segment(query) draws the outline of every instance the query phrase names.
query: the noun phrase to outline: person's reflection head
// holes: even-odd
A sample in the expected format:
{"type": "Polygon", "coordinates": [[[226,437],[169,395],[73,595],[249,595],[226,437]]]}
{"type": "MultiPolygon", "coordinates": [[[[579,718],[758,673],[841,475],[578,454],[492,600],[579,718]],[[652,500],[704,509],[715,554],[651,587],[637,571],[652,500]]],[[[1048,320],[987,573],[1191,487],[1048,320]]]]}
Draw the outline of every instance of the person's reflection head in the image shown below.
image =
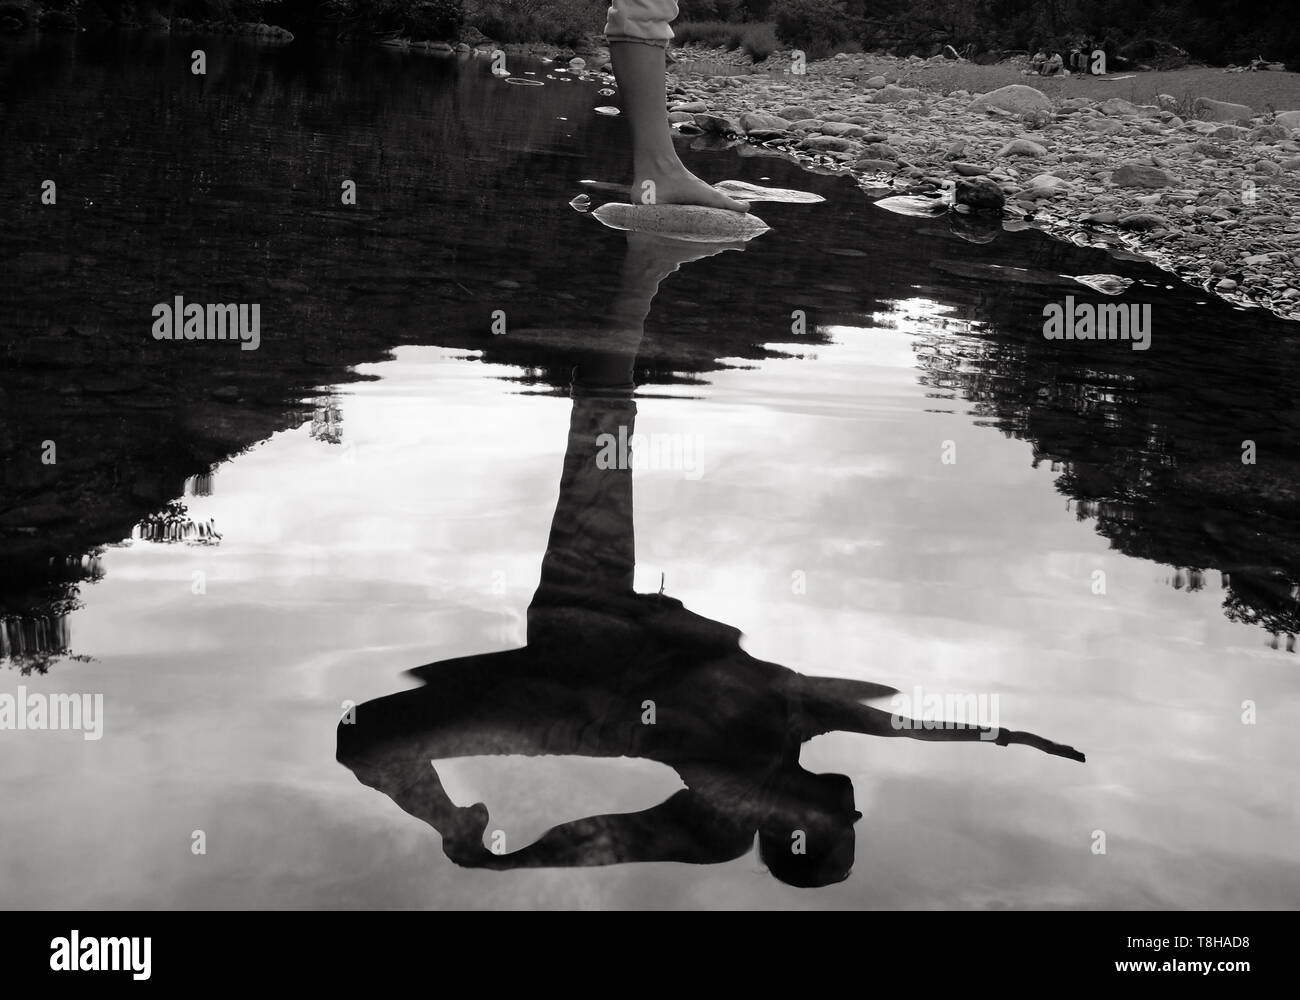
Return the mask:
{"type": "Polygon", "coordinates": [[[779,805],[758,829],[758,856],[773,876],[783,883],[802,888],[822,887],[846,880],[851,870],[855,854],[855,822],[862,817],[855,807],[852,783],[846,776],[835,774],[814,774],[798,768],[788,773],[779,790],[779,805]]]}

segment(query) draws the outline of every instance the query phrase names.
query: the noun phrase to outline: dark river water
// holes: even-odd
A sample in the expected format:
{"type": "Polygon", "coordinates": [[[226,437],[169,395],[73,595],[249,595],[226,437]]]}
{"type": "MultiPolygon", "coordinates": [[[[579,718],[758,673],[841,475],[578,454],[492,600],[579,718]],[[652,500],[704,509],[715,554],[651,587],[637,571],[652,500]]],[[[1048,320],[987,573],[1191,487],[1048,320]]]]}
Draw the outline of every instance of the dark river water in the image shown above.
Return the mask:
{"type": "Polygon", "coordinates": [[[1147,264],[1023,231],[986,234],[879,210],[848,179],[809,172],[753,148],[694,140],[682,155],[700,175],[816,192],[822,204],[756,203],[771,230],[743,246],[671,245],[607,228],[568,202],[626,177],[625,122],[592,111],[618,99],[539,62],[511,67],[533,87],[493,78],[484,60],[137,34],[6,40],[0,48],[0,694],[102,694],[102,734],[0,729],[0,905],[7,907],[891,907],[1283,907],[1300,899],[1297,664],[1300,468],[1296,326],[1222,304],[1147,264]],[[889,738],[877,722],[901,704],[877,684],[900,690],[913,717],[929,699],[1081,750],[1086,763],[1018,746],[889,738]],[[1044,339],[1043,308],[1068,297],[1151,306],[1152,345],[1044,339]],[[153,338],[154,305],[185,302],[259,304],[260,344],[153,338]],[[592,449],[635,433],[630,459],[594,476],[592,449]],[[1102,272],[1134,281],[1113,301],[1073,279],[1102,272]],[[197,47],[208,53],[205,78],[189,71],[197,47]]]}

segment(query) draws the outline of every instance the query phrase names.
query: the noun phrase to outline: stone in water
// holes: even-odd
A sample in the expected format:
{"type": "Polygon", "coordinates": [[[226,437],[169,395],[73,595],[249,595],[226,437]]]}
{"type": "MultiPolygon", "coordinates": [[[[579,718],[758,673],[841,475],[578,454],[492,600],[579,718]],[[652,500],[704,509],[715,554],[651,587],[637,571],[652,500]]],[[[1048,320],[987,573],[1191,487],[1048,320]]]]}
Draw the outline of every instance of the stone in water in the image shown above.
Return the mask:
{"type": "Polygon", "coordinates": [[[635,205],[619,203],[606,203],[590,214],[612,229],[656,234],[693,242],[721,242],[744,241],[754,238],[769,230],[767,224],[752,214],[694,205],[635,205]]]}
{"type": "Polygon", "coordinates": [[[1133,284],[1133,280],[1111,274],[1094,274],[1092,275],[1072,275],[1072,279],[1088,287],[1107,295],[1120,295],[1133,284]]]}
{"type": "Polygon", "coordinates": [[[726,180],[713,185],[716,190],[737,200],[752,202],[763,201],[808,204],[824,202],[825,198],[814,193],[788,189],[765,187],[735,180],[726,180]]]}
{"type": "Polygon", "coordinates": [[[946,212],[949,206],[944,199],[902,195],[878,200],[872,203],[877,207],[902,215],[920,217],[932,217],[946,212]]]}

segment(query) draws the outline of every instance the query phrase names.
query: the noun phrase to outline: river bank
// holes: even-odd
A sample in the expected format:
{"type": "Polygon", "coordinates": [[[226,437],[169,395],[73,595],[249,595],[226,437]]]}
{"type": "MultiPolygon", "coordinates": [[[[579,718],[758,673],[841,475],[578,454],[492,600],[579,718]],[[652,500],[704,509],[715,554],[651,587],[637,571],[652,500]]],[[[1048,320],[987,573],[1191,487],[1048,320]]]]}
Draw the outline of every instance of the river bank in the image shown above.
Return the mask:
{"type": "MultiPolygon", "coordinates": [[[[1282,317],[1300,318],[1300,112],[1266,110],[1192,94],[1160,94],[1154,104],[1138,104],[1123,97],[1049,96],[1032,85],[1041,79],[1031,76],[983,95],[963,88],[926,87],[920,60],[841,55],[808,65],[804,74],[781,72],[781,55],[769,61],[776,71],[709,76],[691,70],[707,53],[678,52],[669,83],[668,107],[674,128],[688,134],[709,134],[791,156],[813,169],[850,173],[872,198],[901,193],[946,195],[954,211],[990,215],[1013,227],[1031,225],[1078,244],[1105,245],[1141,254],[1189,282],[1243,306],[1265,307],[1282,317]]],[[[1258,74],[1291,84],[1294,74],[1258,74]]],[[[933,62],[935,79],[955,72],[933,62]]],[[[1222,75],[1230,88],[1242,75],[1222,75]]]]}

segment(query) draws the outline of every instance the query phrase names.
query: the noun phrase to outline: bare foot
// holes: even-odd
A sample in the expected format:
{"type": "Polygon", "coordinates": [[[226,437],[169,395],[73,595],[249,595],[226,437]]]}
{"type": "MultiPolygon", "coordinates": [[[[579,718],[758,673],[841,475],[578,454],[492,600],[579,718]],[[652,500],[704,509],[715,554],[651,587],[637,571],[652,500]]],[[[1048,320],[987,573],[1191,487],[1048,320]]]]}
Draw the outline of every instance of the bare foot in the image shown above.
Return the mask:
{"type": "Polygon", "coordinates": [[[744,213],[749,211],[749,204],[726,196],[687,170],[680,162],[662,165],[637,163],[631,193],[633,203],[698,205],[744,213]]]}

